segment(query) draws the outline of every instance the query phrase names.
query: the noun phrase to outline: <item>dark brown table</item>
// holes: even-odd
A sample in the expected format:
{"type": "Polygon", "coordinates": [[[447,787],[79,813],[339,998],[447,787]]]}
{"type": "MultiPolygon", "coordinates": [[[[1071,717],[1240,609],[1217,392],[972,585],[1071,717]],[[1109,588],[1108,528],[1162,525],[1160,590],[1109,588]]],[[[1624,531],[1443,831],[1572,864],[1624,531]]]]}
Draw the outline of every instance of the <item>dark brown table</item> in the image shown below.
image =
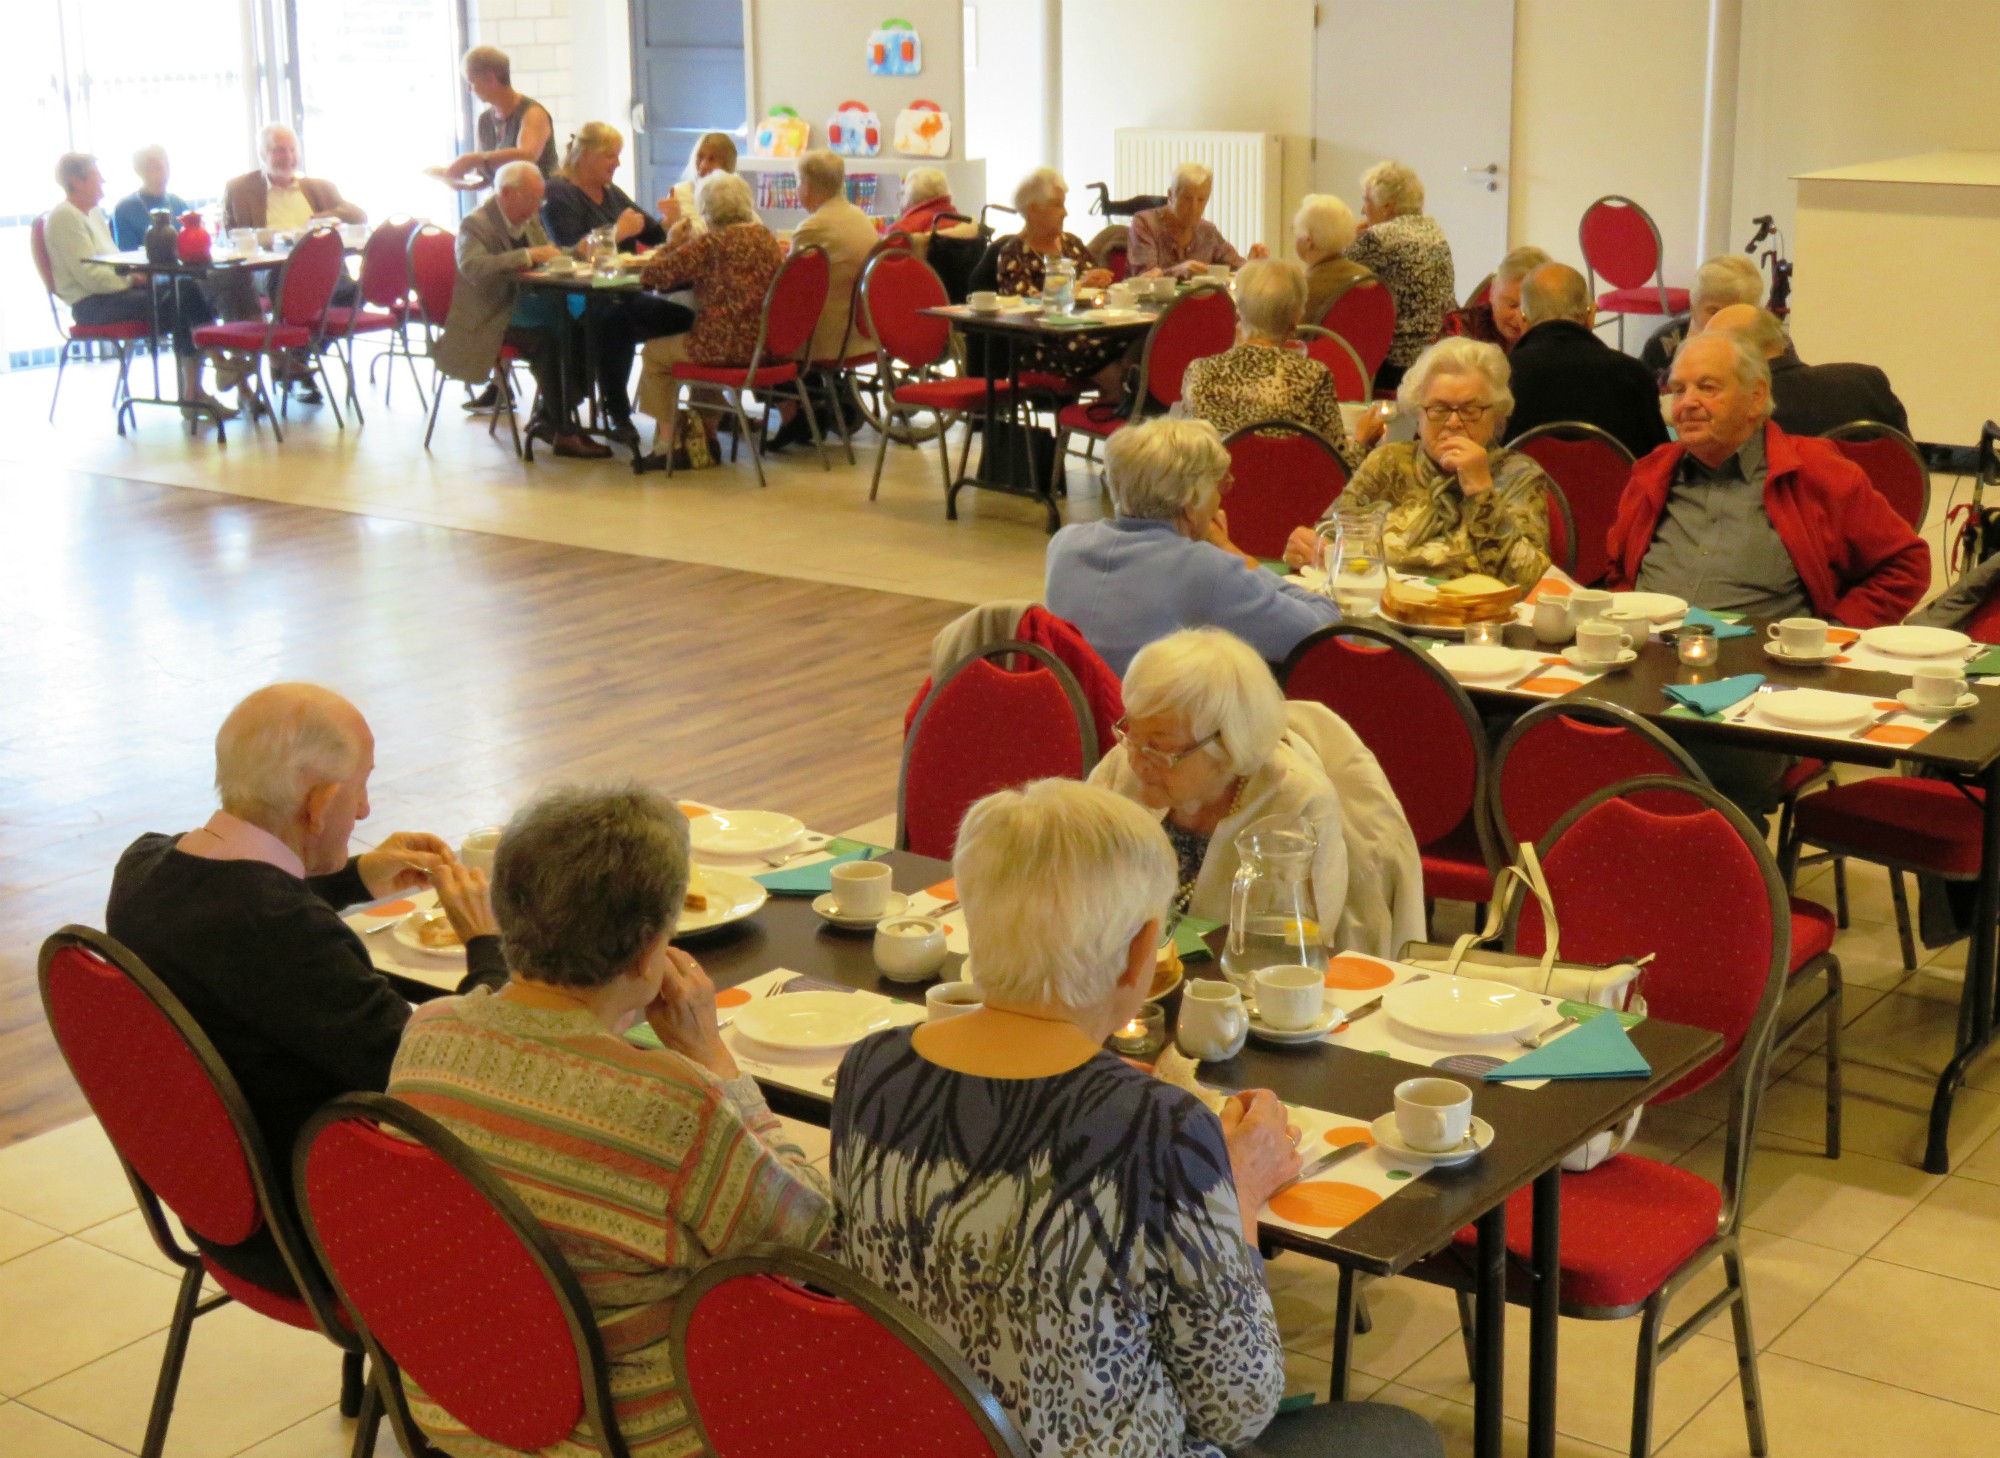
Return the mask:
{"type": "MultiPolygon", "coordinates": [[[[1765,728],[1669,714],[1672,703],[1662,691],[1666,685],[1703,682],[1745,673],[1763,673],[1771,682],[1890,698],[1911,683],[1905,676],[1828,667],[1802,667],[1781,662],[1764,653],[1765,623],[1756,622],[1753,636],[1720,640],[1717,666],[1696,670],[1679,663],[1674,645],[1656,637],[1643,645],[1631,667],[1606,674],[1563,697],[1609,703],[1631,710],[1686,741],[1719,743],[1847,763],[1884,766],[1906,761],[1983,791],[1981,867],[1954,1054],[1938,1078],[1931,1107],[1924,1168],[1937,1175],[1950,1172],[1949,1127],[1954,1100],[1971,1064],[1991,1048],[1996,1038],[1996,1002],[2000,1002],[2000,690],[1975,687],[1980,705],[1939,727],[1914,746],[1894,747],[1778,732],[1765,728]]],[[[1533,696],[1466,685],[1472,700],[1485,712],[1521,712],[1537,701],[1533,696]]],[[[1505,630],[1509,647],[1539,647],[1528,628],[1516,625],[1505,630]]]]}
{"type": "MultiPolygon", "coordinates": [[[[1450,1245],[1456,1233],[1470,1223],[1478,1229],[1475,1452],[1482,1458],[1496,1458],[1501,1449],[1507,1271],[1506,1202],[1518,1189],[1534,1185],[1535,1237],[1530,1273],[1531,1305],[1529,1453],[1541,1458],[1554,1452],[1558,1327],[1558,1258],[1561,1157],[1700,1064],[1720,1046],[1720,1038],[1706,1031],[1649,1018],[1633,1029],[1633,1040],[1653,1066],[1651,1078],[1579,1080],[1528,1091],[1502,1084],[1474,1083],[1474,1110],[1496,1130],[1493,1146],[1463,1167],[1433,1171],[1346,1228],[1322,1238],[1270,1227],[1268,1241],[1336,1263],[1341,1271],[1333,1360],[1333,1397],[1345,1396],[1356,1276],[1396,1274],[1450,1245]]],[[[904,985],[880,978],[873,962],[871,936],[838,931],[819,920],[804,897],[774,897],[756,916],[686,943],[718,986],[734,985],[777,967],[918,1002],[929,984],[904,985]]],[[[1271,1050],[1252,1044],[1231,1061],[1205,1065],[1207,1078],[1229,1088],[1267,1087],[1289,1101],[1357,1117],[1389,1111],[1395,1083],[1432,1071],[1391,1059],[1323,1045],[1271,1050]]],[[[832,1100],[768,1084],[769,1103],[778,1112],[823,1126],[832,1100]]],[[[929,886],[950,874],[946,862],[896,851],[886,858],[902,886],[929,886]]],[[[1220,975],[1211,961],[1188,968],[1197,977],[1220,975]]],[[[1168,998],[1169,1021],[1177,1011],[1178,991],[1168,998]]],[[[941,975],[956,976],[955,957],[941,975]]]]}

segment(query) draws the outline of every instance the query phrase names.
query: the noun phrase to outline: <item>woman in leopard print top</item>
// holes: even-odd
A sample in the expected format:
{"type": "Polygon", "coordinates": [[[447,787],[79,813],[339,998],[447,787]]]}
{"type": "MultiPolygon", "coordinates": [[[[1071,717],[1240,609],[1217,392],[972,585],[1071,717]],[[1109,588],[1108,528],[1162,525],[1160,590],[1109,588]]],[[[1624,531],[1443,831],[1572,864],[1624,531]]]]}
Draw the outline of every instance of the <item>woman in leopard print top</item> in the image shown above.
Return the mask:
{"type": "Polygon", "coordinates": [[[1393,388],[1418,355],[1441,333],[1445,314],[1457,308],[1454,265],[1450,245],[1436,222],[1422,211],[1425,190],[1413,172],[1399,162],[1382,161],[1362,176],[1365,229],[1347,249],[1346,257],[1372,270],[1392,292],[1397,312],[1392,345],[1375,382],[1379,388],[1393,388]]]}

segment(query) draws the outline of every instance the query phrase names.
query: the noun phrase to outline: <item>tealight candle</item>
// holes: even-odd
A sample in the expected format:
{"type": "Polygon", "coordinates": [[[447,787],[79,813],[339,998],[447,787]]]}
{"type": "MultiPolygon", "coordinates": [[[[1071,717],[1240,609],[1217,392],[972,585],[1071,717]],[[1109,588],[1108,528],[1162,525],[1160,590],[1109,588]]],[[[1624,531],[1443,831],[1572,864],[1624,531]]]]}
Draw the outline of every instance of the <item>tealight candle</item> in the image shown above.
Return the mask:
{"type": "Polygon", "coordinates": [[[1482,621],[1466,623],[1464,633],[1465,644],[1479,646],[1502,646],[1504,642],[1504,623],[1497,621],[1482,621]]]}
{"type": "Polygon", "coordinates": [[[1164,1045],[1164,1011],[1158,1004],[1148,1004],[1141,1007],[1134,1017],[1111,1034],[1109,1042],[1114,1051],[1130,1056],[1145,1057],[1157,1053],[1164,1045]]]}
{"type": "Polygon", "coordinates": [[[1713,628],[1704,624],[1690,624],[1681,626],[1676,635],[1678,659],[1681,663],[1698,667],[1710,666],[1717,662],[1719,647],[1713,628]]]}

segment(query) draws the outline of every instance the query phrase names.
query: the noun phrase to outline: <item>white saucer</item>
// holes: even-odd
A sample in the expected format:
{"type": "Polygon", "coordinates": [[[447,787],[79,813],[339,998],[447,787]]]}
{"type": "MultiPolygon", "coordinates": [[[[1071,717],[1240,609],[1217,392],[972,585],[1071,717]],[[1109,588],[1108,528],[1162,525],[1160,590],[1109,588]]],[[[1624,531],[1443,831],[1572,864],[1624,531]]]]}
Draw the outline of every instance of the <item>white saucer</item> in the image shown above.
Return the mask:
{"type": "Polygon", "coordinates": [[[890,892],[884,911],[876,916],[859,917],[841,914],[836,910],[834,893],[830,891],[815,898],[810,905],[815,913],[830,924],[846,929],[862,930],[873,929],[879,921],[904,915],[909,905],[909,897],[901,893],[890,892]]]}
{"type": "Polygon", "coordinates": [[[1281,1046],[1301,1045],[1317,1041],[1346,1018],[1345,1010],[1331,1004],[1323,1010],[1321,1019],[1314,1024],[1301,1029],[1278,1029],[1263,1022],[1254,1009],[1246,1001],[1250,1037],[1281,1046]]]}
{"type": "Polygon", "coordinates": [[[1914,688],[1900,690],[1895,696],[1905,709],[1924,718],[1935,719],[1946,719],[1976,707],[1980,701],[1978,695],[1969,690],[1953,705],[1933,705],[1920,703],[1914,697],[1914,688]]]}
{"type": "Polygon", "coordinates": [[[1393,1111],[1377,1118],[1369,1127],[1378,1147],[1392,1159],[1441,1167],[1461,1164],[1484,1152],[1493,1142],[1495,1135],[1491,1125],[1475,1115],[1471,1122],[1472,1147],[1437,1153],[1418,1150],[1404,1144],[1399,1132],[1395,1115],[1393,1111]]]}
{"type": "Polygon", "coordinates": [[[1780,661],[1810,666],[1827,663],[1839,656],[1845,651],[1844,647],[1830,643],[1822,652],[1815,654],[1797,654],[1786,650],[1781,643],[1775,640],[1766,640],[1764,650],[1767,655],[1780,661]]]}
{"type": "Polygon", "coordinates": [[[1578,647],[1572,646],[1561,649],[1561,656],[1574,667],[1584,671],[1599,670],[1607,671],[1626,666],[1635,661],[1638,655],[1635,649],[1623,648],[1615,658],[1609,660],[1591,659],[1582,656],[1578,647]]]}

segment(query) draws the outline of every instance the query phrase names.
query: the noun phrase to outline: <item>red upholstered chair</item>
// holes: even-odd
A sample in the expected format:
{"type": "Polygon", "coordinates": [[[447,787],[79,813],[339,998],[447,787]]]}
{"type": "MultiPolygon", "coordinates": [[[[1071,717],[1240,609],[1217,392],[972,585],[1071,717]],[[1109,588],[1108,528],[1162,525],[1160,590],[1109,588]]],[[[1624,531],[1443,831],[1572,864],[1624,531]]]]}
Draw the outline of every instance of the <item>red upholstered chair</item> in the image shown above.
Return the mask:
{"type": "MultiPolygon", "coordinates": [[[[443,332],[455,291],[457,272],[454,235],[426,222],[413,231],[408,244],[408,262],[417,320],[424,329],[429,352],[443,332]]],[[[487,424],[490,438],[503,415],[510,427],[515,455],[527,458],[518,425],[518,396],[514,387],[513,366],[522,359],[517,348],[502,343],[491,378],[498,403],[487,424]]],[[[444,393],[444,376],[435,374],[424,446],[429,451],[444,393]]]]}
{"type": "Polygon", "coordinates": [[[547,1231],[493,1168],[437,1121],[383,1094],[353,1094],[329,1102],[301,1130],[292,1175],[305,1228],[369,1352],[396,1436],[406,1453],[430,1454],[404,1399],[404,1375],[458,1423],[490,1444],[531,1453],[562,1443],[586,1419],[601,1458],[630,1458],[616,1423],[602,1338],[582,1286],[547,1231]]]}
{"type": "Polygon", "coordinates": [[[1549,541],[1549,554],[1552,565],[1575,577],[1578,547],[1576,522],[1566,495],[1552,476],[1547,476],[1547,485],[1544,492],[1549,541]]]}
{"type": "Polygon", "coordinates": [[[898,790],[898,848],[947,860],[952,854],[960,821],[973,803],[990,793],[1047,777],[1085,778],[1097,762],[1099,747],[1090,709],[1071,672],[1045,648],[1011,639],[984,647],[946,671],[919,709],[906,736],[898,790]],[[1010,672],[1001,663],[1012,655],[1024,655],[1026,671],[1010,672]]]}
{"type": "Polygon", "coordinates": [[[1147,333],[1139,364],[1141,387],[1128,407],[1099,403],[1069,405],[1057,411],[1057,463],[1065,461],[1071,434],[1087,437],[1086,459],[1092,459],[1097,443],[1115,433],[1132,419],[1163,413],[1181,400],[1186,368],[1197,359],[1225,352],[1235,344],[1236,316],[1232,298],[1225,288],[1198,288],[1170,302],[1147,333]]]}
{"type": "Polygon", "coordinates": [[[1293,651],[1278,673],[1288,698],[1321,702],[1345,720],[1374,754],[1402,806],[1421,852],[1426,896],[1483,904],[1492,896],[1495,872],[1505,862],[1485,814],[1489,758],[1483,725],[1464,689],[1435,661],[1395,631],[1343,623],[1308,635],[1293,651]]]}
{"type": "Polygon", "coordinates": [[[1579,225],[1580,245],[1599,314],[1617,315],[1620,347],[1624,344],[1624,319],[1627,314],[1670,316],[1689,311],[1689,291],[1664,284],[1662,240],[1657,226],[1642,206],[1624,196],[1606,195],[1588,206],[1579,225]],[[1607,292],[1597,293],[1599,277],[1613,286],[1607,292]]]}
{"type": "Polygon", "coordinates": [[[269,318],[202,325],[193,330],[193,345],[219,363],[223,352],[257,356],[260,371],[254,376],[258,399],[272,420],[275,437],[282,443],[282,419],[288,403],[295,374],[287,370],[279,409],[271,410],[267,380],[271,360],[284,355],[295,364],[301,356],[318,379],[338,427],[345,429],[335,392],[327,375],[322,354],[327,332],[327,315],[333,291],[344,274],[344,251],[338,230],[331,225],[314,227],[298,240],[280,268],[269,318]]]}
{"type": "Polygon", "coordinates": [[[1396,319],[1396,307],[1393,296],[1385,285],[1373,277],[1355,280],[1333,297],[1317,320],[1306,321],[1338,335],[1354,349],[1371,379],[1380,372],[1392,344],[1396,319]]]}
{"type": "Polygon", "coordinates": [[[1490,293],[1496,274],[1490,273],[1479,281],[1465,299],[1461,307],[1468,310],[1490,302],[1490,293]]]}
{"type": "Polygon", "coordinates": [[[1330,330],[1313,325],[1301,325],[1294,333],[1294,339],[1304,343],[1307,356],[1322,364],[1334,377],[1337,398],[1344,403],[1366,403],[1373,398],[1372,372],[1364,365],[1358,353],[1348,341],[1330,330]]]}
{"type": "Polygon", "coordinates": [[[137,343],[150,337],[150,325],[138,320],[91,325],[69,322],[55,292],[52,263],[45,236],[46,215],[35,215],[30,228],[31,251],[36,271],[48,299],[53,323],[59,338],[58,369],[48,417],[53,424],[64,370],[75,344],[111,343],[116,345],[120,369],[113,389],[114,421],[119,435],[124,435],[126,418],[135,414],[130,404],[128,378],[131,357],[137,343]]]}
{"type": "Polygon", "coordinates": [[[1571,514],[1571,539],[1576,548],[1573,576],[1585,586],[1600,582],[1609,568],[1607,538],[1635,460],[1619,440],[1600,428],[1583,422],[1550,422],[1514,438],[1507,447],[1532,457],[1559,487],[1571,514]]]}
{"type": "MultiPolygon", "coordinates": [[[[393,356],[400,354],[407,358],[414,381],[415,367],[407,332],[411,302],[409,244],[419,225],[416,219],[401,217],[386,220],[372,230],[362,251],[358,283],[359,302],[354,306],[328,306],[313,323],[339,354],[346,377],[346,394],[359,420],[363,417],[354,382],[354,342],[356,335],[388,332],[392,335],[386,357],[391,358],[391,386],[393,381],[393,356]]],[[[371,362],[371,384],[375,367],[371,362]]]]}
{"type": "Polygon", "coordinates": [[[807,372],[828,385],[828,396],[833,409],[835,430],[840,434],[849,465],[856,464],[852,443],[852,431],[842,399],[848,391],[879,390],[879,381],[861,376],[858,372],[878,363],[878,351],[862,306],[862,290],[867,264],[888,251],[916,253],[910,234],[891,228],[871,251],[861,270],[857,272],[850,290],[848,324],[839,355],[834,358],[812,358],[807,372]]]}
{"type": "MultiPolygon", "coordinates": [[[[825,444],[803,377],[813,333],[824,306],[829,284],[829,265],[824,249],[812,246],[792,250],[779,269],[766,296],[756,345],[748,363],[712,367],[683,361],[672,366],[673,399],[669,418],[663,426],[662,440],[677,440],[683,385],[720,392],[737,422],[737,441],[749,441],[759,487],[767,485],[762,464],[763,436],[752,431],[742,403],[745,392],[754,391],[760,400],[760,417],[767,421],[771,398],[779,395],[796,401],[804,414],[824,471],[831,470],[825,444]]],[[[690,394],[686,407],[720,415],[723,408],[690,394]]],[[[673,475],[673,453],[666,451],[668,476],[673,475]]]]}
{"type": "MultiPolygon", "coordinates": [[[[1789,956],[1784,888],[1762,836],[1732,804],[1706,785],[1656,775],[1606,787],[1576,806],[1545,836],[1539,850],[1560,921],[1563,956],[1608,964],[1648,951],[1655,955],[1640,984],[1651,1015],[1711,1030],[1724,1040],[1720,1052],[1651,1102],[1667,1104],[1723,1079],[1731,1094],[1721,1186],[1673,1165],[1621,1152],[1589,1171],[1561,1176],[1560,1301],[1563,1315],[1598,1321],[1640,1315],[1630,1451],[1637,1458],[1649,1454],[1657,1366],[1724,1309],[1731,1311],[1751,1453],[1767,1451],[1739,1233],[1743,1196],[1789,956]],[[1663,1337],[1663,1319],[1675,1297],[1719,1259],[1724,1287],[1663,1337]],[[1670,814],[1655,804],[1664,796],[1682,800],[1670,814]],[[1702,916],[1684,914],[1690,903],[1704,907],[1702,916]]],[[[1507,1245],[1517,1261],[1530,1258],[1534,1231],[1532,1192],[1524,1188],[1507,1205],[1507,1245]]],[[[1460,1231],[1454,1251],[1419,1268],[1422,1275],[1468,1290],[1473,1231],[1460,1231]]],[[[1514,949],[1533,955],[1543,946],[1540,906],[1530,897],[1515,926],[1514,949]]],[[[1525,1282],[1509,1298],[1526,1300],[1525,1282]]]]}
{"type": "Polygon", "coordinates": [[[670,1349],[677,1385],[692,1409],[701,1437],[715,1458],[868,1458],[888,1454],[949,1458],[1026,1458],[1029,1449],[1012,1420],[966,1361],[914,1313],[854,1272],[818,1254],[765,1244],[701,1268],[676,1299],[670,1349]]]}
{"type": "Polygon", "coordinates": [[[1264,559],[1280,559],[1292,529],[1317,522],[1347,485],[1347,470],[1329,442],[1312,430],[1283,421],[1267,421],[1239,429],[1223,441],[1231,457],[1231,481],[1224,500],[1232,540],[1242,549],[1264,559]]]}
{"type": "Polygon", "coordinates": [[[282,1195],[281,1167],[274,1164],[233,1076],[178,999],[127,948],[100,932],[72,924],[46,939],[39,957],[39,987],[49,1026],[82,1092],[116,1151],[155,1246],[182,1272],[141,1455],[156,1458],[163,1452],[194,1319],[234,1300],[277,1321],[322,1333],[343,1351],[342,1411],[359,1419],[353,1453],[373,1454],[380,1395],[363,1387],[362,1344],[350,1328],[282,1195]],[[293,1277],[294,1291],[271,1290],[230,1272],[203,1253],[185,1248],[165,1217],[169,1210],[188,1231],[213,1245],[234,1247],[267,1230],[293,1277]],[[204,1276],[221,1287],[221,1294],[202,1299],[204,1276]]]}
{"type": "Polygon", "coordinates": [[[1928,513],[1930,493],[1930,473],[1913,439],[1895,427],[1875,421],[1855,421],[1826,432],[1822,438],[1834,444],[1843,455],[1861,467],[1876,489],[1914,530],[1921,531],[1928,513]]]}

